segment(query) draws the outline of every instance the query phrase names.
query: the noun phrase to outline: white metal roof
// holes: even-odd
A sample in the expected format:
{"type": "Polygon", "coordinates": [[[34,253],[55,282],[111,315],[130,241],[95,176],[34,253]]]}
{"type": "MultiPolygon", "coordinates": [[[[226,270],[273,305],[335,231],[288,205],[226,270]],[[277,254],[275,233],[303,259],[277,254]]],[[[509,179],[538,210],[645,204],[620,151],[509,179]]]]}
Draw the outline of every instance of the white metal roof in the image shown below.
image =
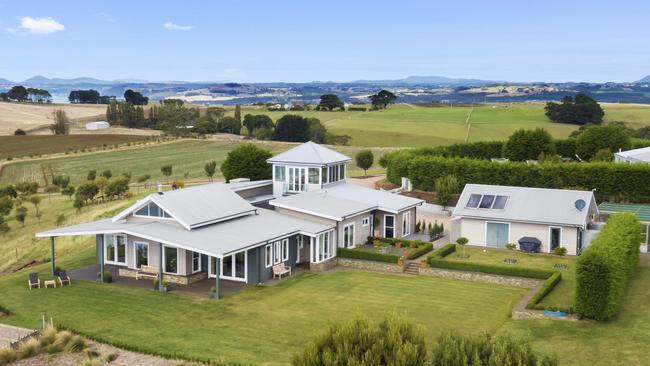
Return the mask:
{"type": "Polygon", "coordinates": [[[483,185],[478,184],[466,184],[460,197],[458,203],[453,212],[453,216],[472,218],[495,220],[549,224],[583,227],[587,221],[589,214],[598,211],[593,192],[584,191],[508,186],[483,185]],[[498,195],[508,197],[504,209],[494,209],[472,208],[467,207],[469,199],[472,194],[481,195],[498,195]],[[576,200],[584,200],[587,206],[581,210],[575,207],[576,200]]]}
{"type": "Polygon", "coordinates": [[[149,202],[154,202],[188,230],[221,221],[249,214],[255,212],[256,208],[249,203],[226,185],[219,183],[214,183],[171,191],[166,191],[161,194],[154,193],[139,201],[113,218],[113,223],[121,220],[149,202]]]}
{"type": "Polygon", "coordinates": [[[267,160],[268,163],[296,164],[315,165],[319,166],[337,163],[342,163],[350,161],[351,158],[338,152],[310,141],[308,141],[289,150],[279,154],[267,160]]]}
{"type": "Polygon", "coordinates": [[[274,206],[281,207],[340,221],[345,218],[366,211],[376,209],[393,213],[399,212],[423,204],[423,200],[397,194],[349,184],[340,184],[314,191],[279,198],[268,203],[274,206]]]}
{"type": "Polygon", "coordinates": [[[641,148],[625,151],[615,153],[615,156],[627,160],[650,163],[650,147],[641,148]]]}
{"type": "Polygon", "coordinates": [[[36,233],[36,237],[48,237],[86,235],[123,233],[140,237],[157,242],[209,255],[220,257],[242,250],[257,246],[276,239],[300,233],[313,236],[333,228],[333,226],[280,214],[269,210],[259,209],[257,214],[252,214],[233,220],[226,221],[188,231],[175,224],[152,220],[132,222],[122,221],[116,222],[108,219],[36,233]]]}

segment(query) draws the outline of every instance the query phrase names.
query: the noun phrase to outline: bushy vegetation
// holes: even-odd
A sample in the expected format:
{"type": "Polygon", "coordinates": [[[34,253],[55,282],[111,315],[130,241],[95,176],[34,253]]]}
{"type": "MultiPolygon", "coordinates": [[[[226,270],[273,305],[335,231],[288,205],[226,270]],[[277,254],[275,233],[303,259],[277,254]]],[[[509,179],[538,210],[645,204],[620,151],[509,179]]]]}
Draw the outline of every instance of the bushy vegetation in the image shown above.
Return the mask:
{"type": "Polygon", "coordinates": [[[650,179],[650,166],[643,164],[621,164],[600,162],[587,164],[581,163],[558,163],[528,164],[521,162],[501,163],[461,158],[445,158],[437,156],[423,156],[415,154],[411,151],[400,151],[390,155],[387,171],[387,177],[390,182],[399,185],[402,177],[409,177],[416,189],[431,191],[435,190],[434,183],[440,177],[451,174],[457,177],[460,185],[463,186],[468,183],[553,188],[582,189],[587,190],[596,189],[595,194],[599,200],[618,201],[650,202],[650,187],[647,183],[650,179]]]}
{"type": "Polygon", "coordinates": [[[396,255],[392,254],[385,254],[362,250],[343,248],[337,248],[337,256],[343,258],[358,259],[391,263],[398,263],[400,257],[396,255]]]}
{"type": "Polygon", "coordinates": [[[226,181],[236,178],[248,178],[251,180],[258,180],[271,179],[272,174],[271,166],[265,161],[273,156],[271,151],[260,148],[253,144],[243,144],[228,153],[226,160],[222,164],[220,168],[226,181]]]}
{"type": "Polygon", "coordinates": [[[605,113],[596,100],[583,93],[577,93],[575,97],[567,96],[562,99],[561,103],[550,102],[545,106],[546,116],[552,121],[560,123],[568,123],[582,125],[589,123],[601,124],[605,113]]]}
{"type": "Polygon", "coordinates": [[[505,143],[503,147],[503,156],[512,161],[537,160],[540,154],[551,155],[555,155],[556,151],[556,147],[550,134],[545,130],[541,128],[530,130],[521,129],[514,132],[505,143]]]}
{"type": "Polygon", "coordinates": [[[331,325],[327,331],[317,337],[308,344],[304,351],[294,356],[292,364],[298,366],[337,365],[351,365],[364,366],[385,365],[418,366],[427,364],[427,352],[424,334],[421,328],[413,325],[403,316],[390,314],[377,324],[373,324],[367,318],[359,317],[340,325],[331,325]]]}
{"type": "Polygon", "coordinates": [[[639,246],[642,239],[642,227],[634,214],[628,213],[622,213],[611,216],[604,227],[588,248],[584,251],[577,261],[576,274],[577,285],[575,299],[575,308],[578,313],[586,317],[602,320],[610,319],[617,314],[622,304],[624,294],[630,279],[638,266],[639,258],[639,246]]]}
{"type": "Polygon", "coordinates": [[[527,308],[531,309],[546,310],[556,310],[554,309],[549,309],[545,306],[539,304],[546,295],[550,293],[561,280],[562,276],[560,272],[555,272],[548,278],[545,281],[540,288],[527,303],[527,308]]]}

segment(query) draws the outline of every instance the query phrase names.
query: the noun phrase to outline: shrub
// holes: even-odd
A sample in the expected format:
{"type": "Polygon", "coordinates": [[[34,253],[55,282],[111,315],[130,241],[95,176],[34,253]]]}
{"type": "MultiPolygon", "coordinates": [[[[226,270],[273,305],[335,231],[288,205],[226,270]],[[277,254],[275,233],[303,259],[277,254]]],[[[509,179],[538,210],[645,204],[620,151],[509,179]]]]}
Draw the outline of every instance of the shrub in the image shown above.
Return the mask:
{"type": "Polygon", "coordinates": [[[56,340],[56,336],[58,332],[56,328],[52,327],[46,327],[41,333],[39,340],[42,347],[52,344],[56,340]]]}
{"type": "Polygon", "coordinates": [[[118,358],[118,354],[116,353],[110,353],[105,356],[105,361],[108,363],[110,363],[114,361],[118,358]]]}
{"type": "Polygon", "coordinates": [[[445,208],[449,205],[452,199],[453,194],[458,193],[460,188],[458,183],[458,179],[452,175],[447,175],[436,179],[434,183],[435,193],[436,191],[436,199],[437,203],[445,208]]]}
{"type": "Polygon", "coordinates": [[[53,344],[58,345],[56,346],[64,347],[72,337],[72,333],[69,332],[64,330],[57,333],[55,340],[53,344]]]}
{"type": "Polygon", "coordinates": [[[17,353],[19,358],[22,359],[32,357],[38,354],[40,350],[40,343],[38,339],[33,337],[31,337],[21,343],[18,347],[17,353]]]}
{"type": "Polygon", "coordinates": [[[436,250],[427,257],[432,258],[437,258],[441,259],[455,252],[456,248],[456,244],[452,243],[449,243],[440,248],[436,250]]]}
{"type": "Polygon", "coordinates": [[[389,314],[378,324],[372,324],[366,318],[358,317],[343,324],[330,326],[328,330],[314,338],[302,352],[294,356],[292,361],[292,365],[386,365],[419,366],[427,363],[427,351],[423,331],[420,327],[412,325],[404,316],[393,315],[389,314]]]}
{"type": "Polygon", "coordinates": [[[82,337],[78,335],[73,335],[69,340],[65,346],[65,351],[73,353],[81,352],[85,347],[85,342],[82,337]]]}
{"type": "Polygon", "coordinates": [[[399,259],[399,256],[391,254],[384,254],[366,251],[360,250],[351,249],[343,248],[337,248],[337,256],[344,258],[357,259],[376,261],[391,263],[397,263],[399,259]]]}
{"type": "Polygon", "coordinates": [[[639,245],[642,239],[642,233],[641,225],[633,213],[620,213],[610,217],[601,231],[588,248],[578,258],[576,265],[576,279],[577,283],[574,303],[577,312],[583,316],[600,320],[610,319],[617,313],[620,308],[627,285],[639,262],[639,245]]]}
{"type": "Polygon", "coordinates": [[[47,353],[50,354],[54,354],[62,352],[63,349],[58,345],[54,344],[50,344],[47,348],[47,353]]]}
{"type": "Polygon", "coordinates": [[[1,348],[0,351],[0,366],[3,366],[9,364],[13,362],[18,358],[15,350],[14,350],[10,348],[1,348]]]}
{"type": "Polygon", "coordinates": [[[402,177],[410,178],[415,188],[430,191],[434,191],[434,183],[437,178],[452,174],[456,176],[461,187],[468,183],[549,188],[594,189],[598,200],[645,202],[650,202],[650,187],[647,183],[650,179],[650,164],[621,164],[608,162],[580,163],[560,163],[528,164],[521,162],[501,163],[460,158],[445,158],[437,156],[416,155],[408,151],[401,151],[390,155],[387,171],[387,177],[390,182],[399,185],[402,177]]]}
{"type": "Polygon", "coordinates": [[[561,280],[561,273],[555,272],[544,282],[538,291],[534,294],[532,298],[528,301],[527,308],[531,309],[535,307],[548,293],[550,293],[561,280]]]}
{"type": "Polygon", "coordinates": [[[368,110],[367,107],[351,106],[346,110],[351,111],[362,111],[364,112],[368,110]]]}
{"type": "Polygon", "coordinates": [[[419,257],[429,252],[433,249],[433,244],[431,243],[424,243],[412,251],[409,251],[407,258],[411,260],[419,257]]]}
{"type": "Polygon", "coordinates": [[[260,148],[253,144],[243,144],[228,153],[226,158],[220,168],[224,178],[228,181],[231,179],[244,177],[253,180],[269,179],[272,177],[271,166],[265,161],[273,156],[271,151],[260,148]]]}
{"type": "Polygon", "coordinates": [[[564,247],[556,247],[553,251],[554,254],[558,255],[563,256],[567,254],[567,249],[564,247]]]}
{"type": "Polygon", "coordinates": [[[438,339],[437,345],[433,349],[431,360],[431,365],[435,366],[466,365],[472,365],[481,366],[485,365],[502,366],[510,365],[527,366],[558,366],[559,362],[556,357],[539,356],[534,352],[527,339],[520,339],[508,334],[494,337],[488,333],[484,333],[477,336],[463,336],[451,333],[443,333],[438,339]]]}
{"type": "Polygon", "coordinates": [[[554,155],[556,152],[556,148],[551,136],[547,131],[541,128],[538,128],[534,130],[526,130],[522,129],[515,131],[504,145],[503,156],[511,160],[516,161],[535,160],[542,153],[546,155],[554,155]]]}
{"type": "Polygon", "coordinates": [[[444,260],[434,256],[428,256],[429,266],[438,268],[487,273],[500,275],[526,277],[540,279],[546,279],[556,272],[541,269],[533,268],[495,265],[482,264],[469,261],[460,262],[444,260]]]}

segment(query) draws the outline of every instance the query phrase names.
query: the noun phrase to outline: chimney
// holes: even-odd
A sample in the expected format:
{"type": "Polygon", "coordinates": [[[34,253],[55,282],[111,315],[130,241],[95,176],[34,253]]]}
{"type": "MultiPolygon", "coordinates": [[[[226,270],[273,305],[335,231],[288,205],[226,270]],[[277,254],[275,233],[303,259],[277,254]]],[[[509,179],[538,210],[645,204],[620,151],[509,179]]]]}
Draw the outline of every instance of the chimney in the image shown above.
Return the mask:
{"type": "Polygon", "coordinates": [[[163,187],[162,183],[158,182],[157,185],[158,194],[161,195],[163,195],[163,187]]]}

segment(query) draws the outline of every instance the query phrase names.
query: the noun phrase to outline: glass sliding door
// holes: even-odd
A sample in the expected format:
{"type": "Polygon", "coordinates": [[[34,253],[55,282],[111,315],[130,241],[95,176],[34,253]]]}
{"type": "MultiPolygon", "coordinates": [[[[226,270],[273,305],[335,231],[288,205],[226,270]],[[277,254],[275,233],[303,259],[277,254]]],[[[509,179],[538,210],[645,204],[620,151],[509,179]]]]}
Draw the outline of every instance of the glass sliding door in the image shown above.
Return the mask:
{"type": "Polygon", "coordinates": [[[486,245],[492,247],[504,248],[509,240],[509,224],[505,223],[500,223],[486,222],[486,245]]]}
{"type": "MultiPolygon", "coordinates": [[[[247,277],[246,275],[247,271],[247,251],[243,251],[235,254],[226,256],[222,258],[221,265],[221,271],[220,278],[237,281],[245,282],[247,277]]],[[[214,273],[214,269],[211,269],[210,274],[214,273]]]]}

